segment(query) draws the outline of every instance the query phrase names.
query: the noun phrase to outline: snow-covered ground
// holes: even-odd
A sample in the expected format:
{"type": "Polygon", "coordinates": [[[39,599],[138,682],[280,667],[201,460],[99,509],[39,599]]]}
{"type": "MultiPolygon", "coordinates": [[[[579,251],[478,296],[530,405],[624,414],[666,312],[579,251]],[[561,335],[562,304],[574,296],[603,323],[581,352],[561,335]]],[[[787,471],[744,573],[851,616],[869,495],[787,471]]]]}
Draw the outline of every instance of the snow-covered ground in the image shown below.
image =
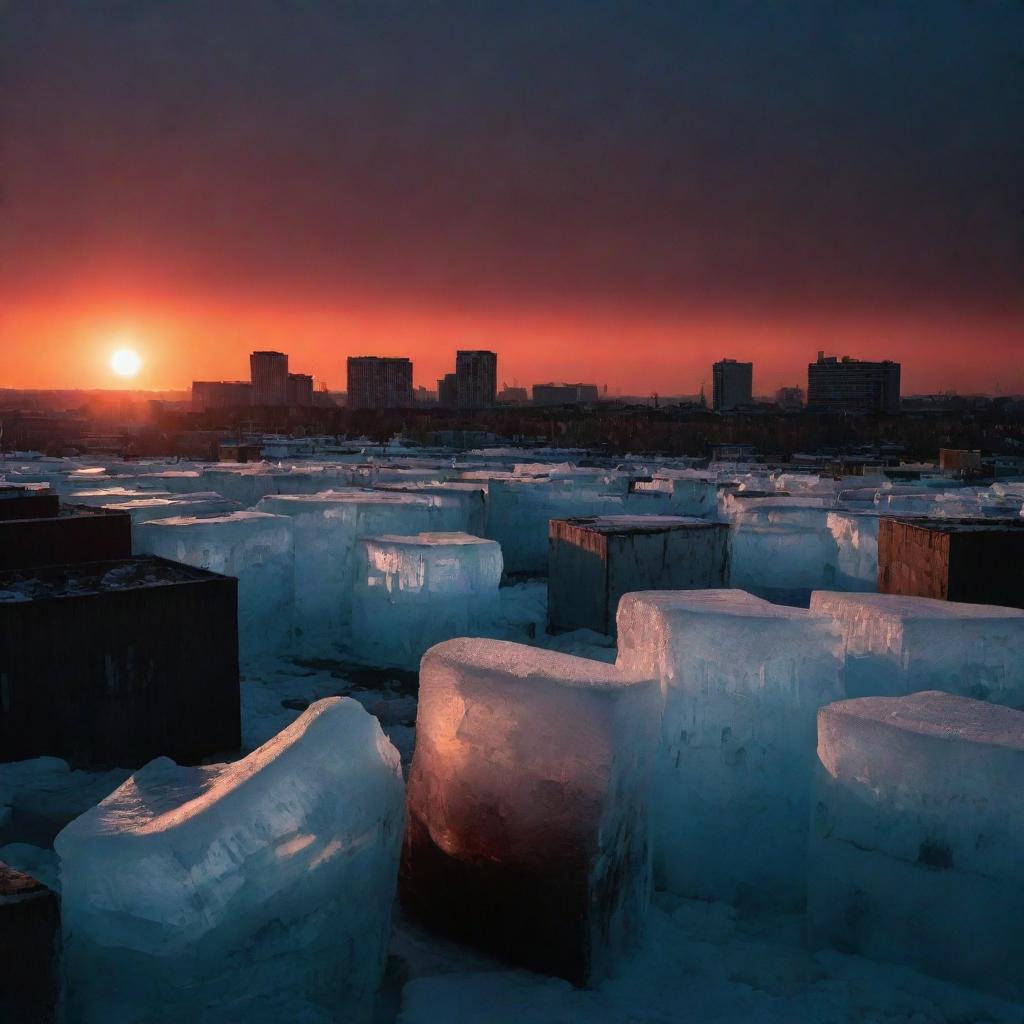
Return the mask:
{"type": "MultiPolygon", "coordinates": [[[[660,892],[654,899],[643,948],[613,978],[595,991],[576,989],[565,981],[501,968],[449,944],[438,943],[399,921],[393,941],[394,977],[406,977],[397,1018],[378,1015],[378,1024],[395,1018],[399,1024],[679,1024],[966,1024],[1018,1024],[1024,1017],[1024,1007],[908,970],[828,950],[809,952],[802,942],[802,919],[796,915],[741,917],[728,904],[687,901],[660,892]]],[[[387,992],[379,1013],[392,1012],[387,992]]]]}
{"type": "MultiPolygon", "coordinates": [[[[661,1024],[668,1021],[954,1024],[1024,1021],[1024,1007],[914,972],[829,950],[809,951],[800,915],[768,914],[745,916],[726,903],[690,901],[658,892],[641,949],[597,990],[577,990],[564,981],[512,969],[423,931],[396,911],[388,968],[377,1005],[374,1024],[661,1024]]],[[[736,582],[768,584],[780,596],[823,587],[848,591],[871,590],[877,565],[876,531],[879,512],[923,513],[937,517],[957,515],[1020,515],[1024,486],[893,485],[883,480],[836,481],[807,474],[783,475],[752,467],[694,471],[662,464],[596,471],[559,463],[527,462],[522,454],[488,452],[466,459],[457,487],[490,480],[502,482],[491,527],[506,548],[506,569],[542,561],[548,515],[615,509],[650,513],[665,507],[727,520],[741,540],[734,548],[736,582]],[[638,492],[627,491],[628,478],[643,473],[653,476],[638,492]]],[[[377,718],[408,772],[415,742],[417,678],[415,672],[367,667],[334,652],[331,657],[282,656],[243,649],[241,692],[243,755],[288,728],[314,700],[337,695],[352,697],[377,718]]],[[[186,468],[166,474],[159,465],[116,464],[80,468],[64,460],[32,460],[27,464],[0,466],[11,483],[50,482],[62,496],[111,503],[133,499],[148,506],[181,504],[180,515],[194,514],[186,501],[212,489],[248,508],[270,496],[311,495],[327,488],[308,467],[186,468]]],[[[59,884],[52,844],[56,833],[123,783],[129,771],[76,772],[54,757],[0,765],[0,857],[51,884],[59,884]]],[[[554,636],[546,633],[546,581],[527,578],[502,585],[496,636],[610,663],[617,657],[614,639],[585,630],[554,636]]],[[[329,466],[332,488],[386,481],[426,484],[455,477],[456,467],[430,469],[425,459],[421,469],[368,465],[329,466]]],[[[434,510],[433,497],[389,503],[434,510]]],[[[314,567],[321,554],[312,548],[308,564],[314,567]]],[[[452,499],[449,511],[470,514],[452,499]]],[[[295,576],[308,582],[306,567],[295,576]]]]}

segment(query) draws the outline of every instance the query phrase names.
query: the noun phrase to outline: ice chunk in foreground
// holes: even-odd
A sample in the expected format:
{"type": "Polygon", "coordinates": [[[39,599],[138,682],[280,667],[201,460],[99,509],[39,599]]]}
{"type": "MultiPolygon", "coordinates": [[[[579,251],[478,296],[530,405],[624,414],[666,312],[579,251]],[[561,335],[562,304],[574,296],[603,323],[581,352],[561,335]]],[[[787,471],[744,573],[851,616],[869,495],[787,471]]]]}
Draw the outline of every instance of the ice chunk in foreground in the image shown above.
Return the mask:
{"type": "Polygon", "coordinates": [[[638,940],[646,916],[650,885],[648,785],[655,744],[660,697],[656,683],[586,659],[495,640],[458,639],[433,647],[421,665],[416,747],[409,781],[407,830],[403,852],[401,888],[404,905],[430,927],[528,967],[582,984],[599,981],[638,940]]]}
{"type": "Polygon", "coordinates": [[[831,619],[800,609],[775,605],[738,590],[627,593],[618,609],[619,667],[660,678],[666,699],[655,785],[655,870],[658,884],[682,896],[797,907],[804,899],[806,830],[815,747],[815,725],[818,706],[843,697],[841,634],[831,619]]]}
{"type": "Polygon", "coordinates": [[[388,535],[361,539],[358,543],[356,582],[353,598],[352,651],[362,660],[375,665],[416,669],[423,654],[432,645],[455,637],[487,635],[500,617],[499,585],[502,571],[502,557],[499,543],[462,533],[422,533],[412,536],[388,535]]]}
{"type": "Polygon", "coordinates": [[[1024,954],[1024,713],[934,690],[899,698],[872,697],[843,701],[820,709],[818,735],[819,770],[809,858],[808,916],[812,941],[882,960],[895,961],[1020,1000],[1024,995],[1021,967],[1024,954]]]}
{"type": "Polygon", "coordinates": [[[293,724],[243,760],[232,764],[185,769],[164,758],[149,763],[104,801],[66,827],[55,840],[61,864],[64,953],[69,1019],[88,1024],[307,1020],[318,1010],[330,1020],[368,1022],[386,956],[402,826],[403,787],[398,755],[372,717],[350,698],[332,698],[315,703],[293,724]]]}
{"type": "Polygon", "coordinates": [[[846,594],[818,591],[812,595],[811,610],[834,618],[843,632],[846,656],[847,695],[851,697],[872,696],[901,696],[921,690],[934,689],[1020,708],[1024,707],[1024,610],[887,594],[846,594]]]}
{"type": "Polygon", "coordinates": [[[244,659],[287,651],[290,643],[293,613],[293,551],[292,524],[287,518],[254,511],[237,511],[225,515],[206,518],[179,516],[146,522],[134,529],[134,544],[140,551],[238,578],[238,616],[240,653],[244,659]]]}

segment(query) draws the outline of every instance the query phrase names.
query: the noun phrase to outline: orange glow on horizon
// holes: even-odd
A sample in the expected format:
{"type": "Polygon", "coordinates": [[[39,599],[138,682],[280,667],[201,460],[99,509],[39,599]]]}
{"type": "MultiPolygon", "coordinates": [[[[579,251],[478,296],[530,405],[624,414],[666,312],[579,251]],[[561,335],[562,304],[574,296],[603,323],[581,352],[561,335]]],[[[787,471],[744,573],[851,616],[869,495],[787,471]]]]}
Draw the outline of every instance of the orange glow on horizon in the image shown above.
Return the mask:
{"type": "Polygon", "coordinates": [[[498,308],[447,310],[426,306],[267,304],[193,297],[174,302],[163,297],[107,296],[8,305],[0,318],[0,348],[5,354],[0,386],[19,388],[110,388],[109,339],[124,335],[122,325],[131,321],[135,335],[146,338],[146,355],[130,387],[148,390],[186,390],[193,379],[247,379],[249,351],[273,347],[289,353],[291,370],[326,380],[331,390],[344,390],[346,356],[363,354],[406,355],[413,359],[415,383],[433,389],[439,376],[452,370],[457,348],[491,348],[499,353],[499,383],[527,385],[556,379],[608,384],[610,394],[694,394],[702,385],[710,392],[711,362],[724,356],[755,361],[755,394],[771,394],[777,387],[806,383],[806,367],[818,350],[864,358],[895,358],[903,363],[903,392],[970,391],[1024,392],[1024,369],[1019,360],[1019,323],[1013,316],[880,314],[873,318],[850,315],[728,315],[719,311],[511,310],[498,308]]]}

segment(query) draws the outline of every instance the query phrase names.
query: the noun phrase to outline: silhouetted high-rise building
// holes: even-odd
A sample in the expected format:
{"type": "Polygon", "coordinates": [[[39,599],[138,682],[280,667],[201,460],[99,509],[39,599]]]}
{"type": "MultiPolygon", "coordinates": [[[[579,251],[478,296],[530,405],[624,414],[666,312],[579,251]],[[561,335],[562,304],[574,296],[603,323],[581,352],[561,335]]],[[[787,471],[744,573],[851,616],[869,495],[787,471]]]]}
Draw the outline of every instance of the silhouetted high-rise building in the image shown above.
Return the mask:
{"type": "Polygon", "coordinates": [[[404,357],[359,356],[347,358],[347,375],[348,409],[370,409],[411,408],[414,403],[412,381],[413,371],[412,362],[404,357]]]}
{"type": "Polygon", "coordinates": [[[730,411],[742,406],[752,405],[752,386],[753,364],[749,362],[738,362],[732,359],[723,359],[713,364],[713,387],[712,406],[715,411],[730,411]]]}
{"type": "Polygon", "coordinates": [[[458,350],[456,356],[456,404],[459,409],[482,409],[495,405],[497,390],[497,353],[485,350],[458,350]]]}
{"type": "Polygon", "coordinates": [[[313,405],[313,379],[311,375],[298,373],[288,373],[287,382],[288,406],[308,407],[313,405]]]}
{"type": "Polygon", "coordinates": [[[457,379],[455,373],[449,373],[438,379],[438,403],[441,407],[450,408],[455,408],[457,404],[457,379]]]}
{"type": "Polygon", "coordinates": [[[807,411],[822,413],[898,413],[900,405],[900,363],[888,360],[872,362],[853,359],[847,356],[826,358],[823,352],[819,352],[817,361],[808,365],[807,411]]]}
{"type": "Polygon", "coordinates": [[[288,404],[288,355],[283,353],[274,351],[253,351],[250,356],[250,367],[253,392],[253,404],[260,406],[283,406],[288,404]]]}

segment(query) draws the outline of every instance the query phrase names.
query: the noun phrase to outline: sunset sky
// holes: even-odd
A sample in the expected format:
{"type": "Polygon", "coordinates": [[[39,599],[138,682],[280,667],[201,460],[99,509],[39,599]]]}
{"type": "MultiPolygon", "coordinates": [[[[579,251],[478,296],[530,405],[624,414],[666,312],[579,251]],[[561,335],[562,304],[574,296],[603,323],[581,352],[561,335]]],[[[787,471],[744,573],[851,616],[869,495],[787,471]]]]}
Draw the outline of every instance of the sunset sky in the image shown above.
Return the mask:
{"type": "Polygon", "coordinates": [[[0,387],[114,387],[109,353],[127,343],[144,357],[137,387],[185,388],[192,379],[244,378],[251,348],[281,348],[300,369],[342,389],[348,354],[409,354],[417,383],[432,387],[460,347],[497,349],[500,381],[587,380],[634,393],[696,392],[720,356],[755,360],[755,392],[803,382],[816,350],[903,361],[904,392],[947,389],[1024,392],[1024,2],[954,0],[632,0],[492,0],[0,0],[0,387]]]}

